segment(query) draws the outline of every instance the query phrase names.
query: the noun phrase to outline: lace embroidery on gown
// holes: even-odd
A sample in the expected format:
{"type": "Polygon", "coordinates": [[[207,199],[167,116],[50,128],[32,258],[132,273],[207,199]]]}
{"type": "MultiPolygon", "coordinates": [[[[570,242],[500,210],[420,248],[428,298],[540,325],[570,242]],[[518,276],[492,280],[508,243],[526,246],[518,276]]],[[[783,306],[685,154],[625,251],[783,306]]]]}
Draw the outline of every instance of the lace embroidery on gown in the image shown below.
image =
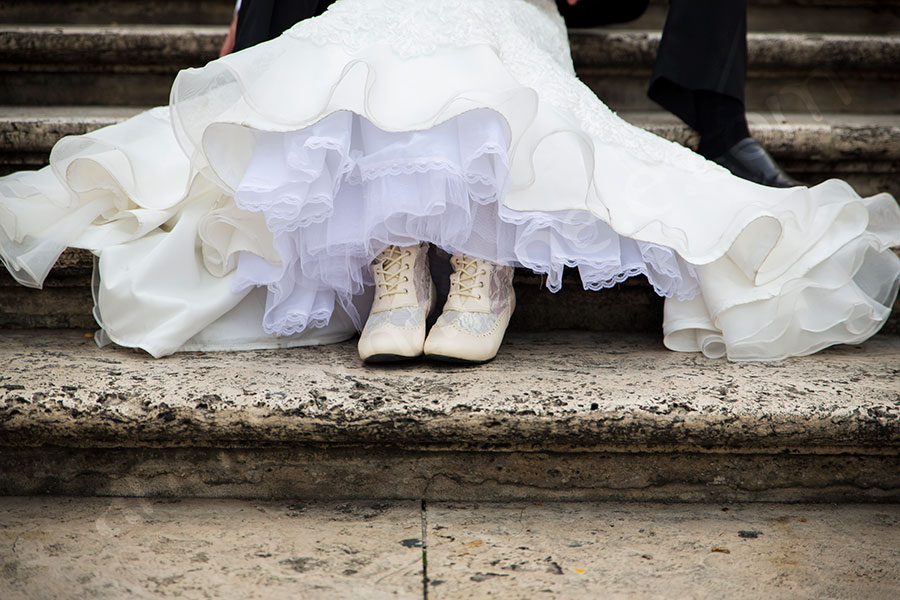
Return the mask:
{"type": "Polygon", "coordinates": [[[844,182],[830,181],[813,188],[769,189],[739,179],[688,150],[624,123],[575,78],[562,21],[550,0],[341,0],[321,17],[299,23],[280,38],[181,73],[173,86],[170,109],[157,109],[122,124],[59,143],[46,170],[0,178],[0,257],[19,280],[37,286],[64,246],[86,247],[99,254],[98,314],[110,339],[163,356],[188,344],[228,345],[228,335],[249,332],[236,347],[327,342],[352,333],[365,317],[366,261],[393,240],[428,240],[501,263],[520,264],[546,274],[549,288],[559,289],[563,266],[578,266],[585,288],[598,289],[643,272],[666,301],[664,340],[670,348],[738,359],[776,359],[815,351],[830,344],[865,340],[883,324],[896,297],[900,263],[888,247],[900,243],[900,210],[886,193],[863,200],[844,182]]]}

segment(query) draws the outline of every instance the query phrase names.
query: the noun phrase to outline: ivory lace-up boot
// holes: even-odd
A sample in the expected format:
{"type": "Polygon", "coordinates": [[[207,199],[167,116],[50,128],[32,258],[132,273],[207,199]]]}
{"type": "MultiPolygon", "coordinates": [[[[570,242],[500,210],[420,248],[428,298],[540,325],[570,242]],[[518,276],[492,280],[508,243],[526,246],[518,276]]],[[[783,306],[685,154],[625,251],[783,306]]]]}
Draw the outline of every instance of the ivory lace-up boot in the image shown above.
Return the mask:
{"type": "Polygon", "coordinates": [[[452,362],[479,363],[493,359],[496,355],[515,307],[515,295],[512,284],[514,269],[510,267],[497,265],[481,260],[465,256],[453,256],[450,261],[454,271],[450,278],[450,291],[442,313],[431,330],[425,342],[424,353],[430,358],[452,362]]]}
{"type": "Polygon", "coordinates": [[[388,362],[418,357],[422,354],[426,330],[426,318],[436,304],[436,291],[429,272],[428,255],[428,245],[423,243],[417,246],[402,247],[389,246],[376,258],[371,267],[375,283],[375,296],[371,311],[358,342],[358,351],[361,358],[367,363],[388,362]]]}

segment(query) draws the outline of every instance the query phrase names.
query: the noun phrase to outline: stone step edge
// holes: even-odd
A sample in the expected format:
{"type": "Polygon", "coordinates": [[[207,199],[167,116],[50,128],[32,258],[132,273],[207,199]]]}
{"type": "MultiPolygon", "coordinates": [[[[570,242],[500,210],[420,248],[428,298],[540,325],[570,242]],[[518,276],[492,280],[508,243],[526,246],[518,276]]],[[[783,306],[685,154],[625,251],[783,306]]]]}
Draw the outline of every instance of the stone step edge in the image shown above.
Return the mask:
{"type": "MultiPolygon", "coordinates": [[[[900,115],[824,114],[764,114],[755,112],[749,115],[751,132],[776,157],[805,158],[811,161],[840,161],[887,162],[900,161],[900,115]]],[[[0,155],[21,152],[49,152],[58,139],[67,135],[78,135],[123,121],[142,110],[122,107],[97,108],[91,107],[40,107],[28,108],[0,106],[0,155]]],[[[623,111],[618,114],[626,120],[655,134],[688,146],[694,145],[697,140],[695,133],[675,117],[661,111],[623,111]]]]}
{"type": "Polygon", "coordinates": [[[0,495],[57,495],[78,496],[318,499],[410,499],[432,501],[555,501],[760,502],[900,502],[900,458],[893,456],[806,455],[721,455],[684,452],[649,454],[478,452],[434,452],[377,448],[318,449],[308,448],[136,448],[15,448],[0,451],[0,495]]]}
{"type": "MultiPolygon", "coordinates": [[[[10,25],[78,25],[147,24],[192,24],[223,25],[230,22],[234,3],[229,0],[218,0],[192,3],[166,1],[146,2],[118,2],[114,0],[95,0],[91,2],[58,0],[45,0],[26,2],[12,2],[0,0],[0,23],[10,25]],[[64,20],[57,17],[61,14],[65,15],[64,20]]],[[[900,7],[895,0],[817,0],[813,2],[800,2],[764,0],[749,0],[748,5],[748,27],[750,31],[783,31],[787,29],[807,32],[890,33],[900,30],[900,7]]],[[[667,14],[667,0],[653,0],[645,14],[636,21],[611,27],[622,29],[661,30],[667,14]]]]}
{"type": "MultiPolygon", "coordinates": [[[[900,79],[900,35],[865,35],[798,33],[751,33],[747,35],[749,75],[782,72],[802,73],[807,76],[835,76],[837,71],[858,76],[866,72],[880,79],[900,79]]],[[[623,70],[638,69],[643,72],[653,67],[662,33],[654,31],[598,30],[572,30],[569,37],[576,69],[606,70],[615,69],[623,70]]]]}
{"type": "Polygon", "coordinates": [[[159,0],[30,0],[26,3],[19,0],[0,0],[0,17],[3,23],[20,25],[28,23],[63,24],[58,15],[63,15],[68,22],[104,24],[138,22],[223,25],[229,23],[235,4],[233,0],[159,0]]]}
{"type": "Polygon", "coordinates": [[[364,366],[356,355],[355,342],[301,349],[212,353],[181,353],[158,361],[134,350],[100,349],[79,331],[9,331],[0,336],[0,364],[9,365],[0,376],[0,446],[261,448],[266,447],[360,447],[447,451],[598,453],[685,452],[716,454],[834,454],[900,456],[900,393],[897,389],[900,336],[877,336],[861,346],[843,346],[808,357],[770,363],[734,363],[664,350],[659,335],[601,334],[570,331],[510,334],[497,359],[485,366],[464,368],[423,362],[382,368],[364,366]]]}
{"type": "MultiPolygon", "coordinates": [[[[865,33],[894,33],[900,31],[900,7],[895,1],[880,3],[869,0],[805,1],[798,2],[789,0],[749,0],[747,4],[748,30],[752,32],[777,32],[784,31],[846,33],[854,34],[865,33]]],[[[642,17],[635,21],[610,27],[624,29],[658,30],[662,28],[668,15],[668,0],[651,0],[649,8],[642,17]]]]}
{"type": "MultiPolygon", "coordinates": [[[[149,66],[200,65],[216,57],[227,28],[222,26],[138,25],[100,26],[0,25],[0,52],[8,69],[16,66],[50,64],[75,70],[89,70],[102,66],[105,71],[111,65],[135,64],[149,66]]],[[[787,33],[749,33],[748,38],[750,72],[780,70],[809,72],[813,69],[827,75],[829,71],[841,71],[854,76],[865,72],[881,78],[900,78],[900,35],[866,35],[787,33]]],[[[660,37],[660,32],[592,29],[571,31],[570,40],[575,67],[614,69],[636,69],[643,71],[652,67],[660,37]]]]}

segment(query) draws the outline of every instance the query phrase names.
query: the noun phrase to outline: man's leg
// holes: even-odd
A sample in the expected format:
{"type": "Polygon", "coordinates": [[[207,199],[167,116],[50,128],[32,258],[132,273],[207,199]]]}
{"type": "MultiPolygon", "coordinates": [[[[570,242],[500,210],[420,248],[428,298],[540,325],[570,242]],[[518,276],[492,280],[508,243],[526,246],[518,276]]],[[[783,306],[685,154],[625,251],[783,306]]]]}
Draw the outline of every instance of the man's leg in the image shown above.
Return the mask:
{"type": "Polygon", "coordinates": [[[749,136],[744,115],[744,85],[746,77],[747,50],[746,39],[746,0],[672,0],[658,52],[649,90],[649,96],[701,134],[700,153],[709,158],[719,156],[739,140],[749,136]]]}
{"type": "Polygon", "coordinates": [[[746,0],[671,0],[667,17],[648,94],[655,101],[680,118],[700,134],[699,153],[725,166],[737,176],[775,187],[789,187],[800,183],[785,174],[758,143],[750,137],[745,114],[744,93],[747,65],[747,31],[746,0]]]}

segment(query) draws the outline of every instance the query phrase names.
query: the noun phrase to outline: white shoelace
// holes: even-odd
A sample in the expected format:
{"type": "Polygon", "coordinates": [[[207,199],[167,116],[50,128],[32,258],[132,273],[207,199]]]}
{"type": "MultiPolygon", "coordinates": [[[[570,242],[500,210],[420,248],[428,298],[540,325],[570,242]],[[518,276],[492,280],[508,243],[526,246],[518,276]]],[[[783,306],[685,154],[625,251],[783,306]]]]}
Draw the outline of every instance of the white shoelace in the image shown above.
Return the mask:
{"type": "Polygon", "coordinates": [[[476,299],[481,299],[481,294],[474,291],[484,287],[484,283],[478,281],[478,276],[487,274],[487,271],[481,267],[480,260],[466,256],[453,256],[451,261],[456,270],[451,278],[451,284],[456,282],[456,285],[452,285],[448,296],[453,296],[466,297],[476,299]]]}
{"type": "Polygon", "coordinates": [[[410,268],[408,264],[403,263],[404,258],[411,256],[411,252],[394,245],[385,249],[375,260],[381,264],[375,270],[377,287],[385,289],[379,295],[379,299],[398,294],[404,294],[409,292],[405,286],[401,288],[401,284],[409,282],[409,278],[402,274],[410,268]]]}

